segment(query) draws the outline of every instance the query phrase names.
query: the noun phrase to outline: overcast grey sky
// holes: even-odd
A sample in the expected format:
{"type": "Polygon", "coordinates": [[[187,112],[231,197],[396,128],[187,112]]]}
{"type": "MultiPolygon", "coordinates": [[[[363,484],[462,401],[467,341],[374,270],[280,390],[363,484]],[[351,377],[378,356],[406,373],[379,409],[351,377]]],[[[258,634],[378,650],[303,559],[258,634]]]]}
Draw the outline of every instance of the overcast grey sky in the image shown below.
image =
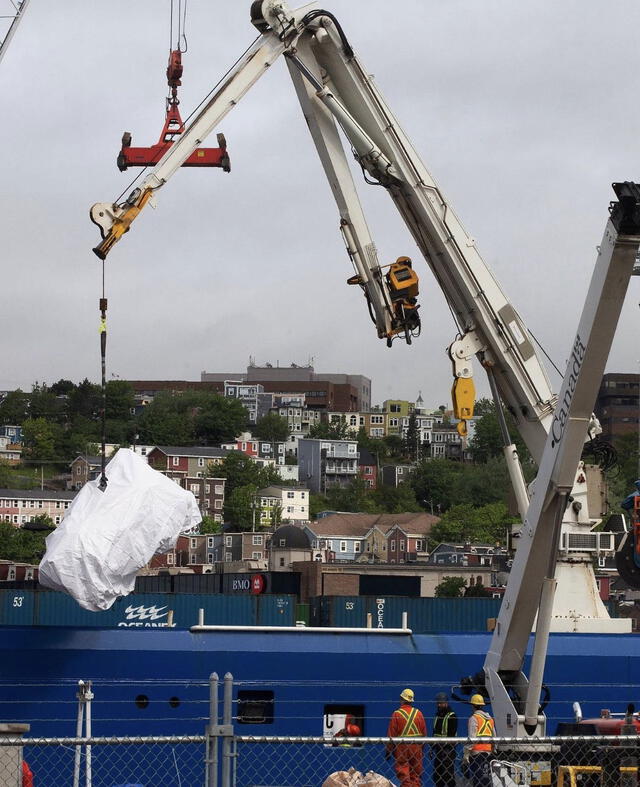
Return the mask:
{"type": "MultiPolygon", "coordinates": [[[[338,16],[352,45],[376,80],[391,108],[523,318],[559,365],[567,358],[605,224],[612,181],[640,179],[640,97],[637,56],[640,7],[636,0],[518,0],[326,0],[323,6],[338,16]]],[[[230,175],[216,169],[182,170],[157,194],[158,210],[147,209],[108,258],[109,374],[132,379],[199,379],[200,371],[242,371],[252,355],[258,363],[303,364],[312,355],[317,371],[358,373],[372,377],[374,403],[390,397],[415,398],[419,389],[430,406],[448,402],[451,368],[444,351],[456,332],[443,298],[424,263],[420,261],[423,334],[410,348],[396,342],[390,350],[377,338],[360,291],[344,283],[352,271],[337,228],[337,213],[283,62],[277,63],[222,123],[233,165],[230,175]]],[[[99,379],[98,318],[101,266],[90,250],[100,237],[87,215],[91,203],[116,199],[134,175],[117,171],[115,162],[123,130],[132,132],[134,146],[156,142],[164,119],[165,72],[169,41],[169,0],[32,0],[0,68],[1,229],[3,269],[0,389],[30,386],[33,381],[99,379]]],[[[189,0],[181,111],[186,116],[256,36],[248,19],[250,1],[189,0]]],[[[382,262],[419,253],[384,192],[363,186],[361,193],[382,262]]],[[[640,278],[633,279],[608,370],[638,371],[640,278]]]]}

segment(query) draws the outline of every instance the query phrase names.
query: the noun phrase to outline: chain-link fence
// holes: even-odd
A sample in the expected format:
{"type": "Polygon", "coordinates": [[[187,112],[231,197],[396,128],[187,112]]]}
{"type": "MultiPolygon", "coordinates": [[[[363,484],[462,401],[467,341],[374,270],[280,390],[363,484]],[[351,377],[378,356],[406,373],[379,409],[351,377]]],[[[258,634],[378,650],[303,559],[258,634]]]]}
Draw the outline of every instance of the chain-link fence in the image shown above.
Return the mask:
{"type": "Polygon", "coordinates": [[[101,787],[162,785],[168,787],[185,787],[189,785],[205,785],[207,741],[206,736],[168,737],[113,738],[29,738],[0,740],[0,787],[27,787],[32,782],[35,787],[60,787],[68,785],[75,787],[101,787]]]}
{"type": "Polygon", "coordinates": [[[17,738],[0,740],[0,787],[63,787],[188,787],[356,787],[417,787],[431,785],[438,787],[547,787],[635,787],[638,783],[638,762],[640,758],[640,736],[582,736],[523,739],[493,738],[490,744],[473,739],[434,738],[414,739],[364,738],[257,737],[233,735],[223,727],[211,729],[212,736],[115,738],[17,738]]]}
{"type": "Polygon", "coordinates": [[[234,737],[232,787],[251,787],[273,785],[296,787],[301,785],[333,787],[388,787],[390,783],[415,786],[422,784],[438,787],[513,787],[517,785],[557,785],[561,787],[623,787],[638,784],[638,761],[640,757],[640,736],[581,736],[523,739],[493,739],[491,744],[478,743],[478,739],[450,739],[426,738],[410,743],[399,739],[377,738],[344,738],[340,742],[319,738],[234,737]]]}

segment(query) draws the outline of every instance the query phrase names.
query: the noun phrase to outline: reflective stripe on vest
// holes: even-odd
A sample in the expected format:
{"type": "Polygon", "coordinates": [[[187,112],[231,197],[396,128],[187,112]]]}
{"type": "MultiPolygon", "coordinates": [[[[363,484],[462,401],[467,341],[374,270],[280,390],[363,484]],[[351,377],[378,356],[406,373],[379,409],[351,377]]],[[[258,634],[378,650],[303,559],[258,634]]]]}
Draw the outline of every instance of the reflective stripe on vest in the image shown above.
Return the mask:
{"type": "Polygon", "coordinates": [[[442,718],[441,732],[434,732],[434,737],[449,737],[448,732],[448,727],[450,718],[454,715],[454,711],[450,711],[440,718],[442,718]]]}
{"type": "Polygon", "coordinates": [[[404,709],[400,708],[396,711],[405,721],[405,725],[398,737],[421,737],[422,735],[417,726],[416,719],[418,712],[417,708],[412,708],[410,713],[407,713],[404,709]]]}
{"type": "MultiPolygon", "coordinates": [[[[479,714],[473,714],[477,721],[478,727],[476,737],[481,738],[493,737],[494,733],[494,722],[491,717],[487,718],[479,714]]],[[[488,751],[492,751],[492,744],[488,743],[476,743],[472,745],[471,750],[477,752],[488,751]]]]}

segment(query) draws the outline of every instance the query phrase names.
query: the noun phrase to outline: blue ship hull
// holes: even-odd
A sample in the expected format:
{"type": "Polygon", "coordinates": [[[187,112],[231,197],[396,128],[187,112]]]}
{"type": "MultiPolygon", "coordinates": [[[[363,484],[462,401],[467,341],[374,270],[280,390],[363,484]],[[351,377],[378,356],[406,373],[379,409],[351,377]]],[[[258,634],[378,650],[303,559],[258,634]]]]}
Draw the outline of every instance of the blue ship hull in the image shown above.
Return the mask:
{"type": "MultiPolygon", "coordinates": [[[[242,690],[273,691],[273,718],[264,723],[237,726],[240,733],[263,735],[320,735],[327,705],[358,704],[364,709],[364,735],[385,735],[388,718],[401,687],[412,686],[418,705],[432,709],[434,694],[457,685],[462,677],[480,671],[491,638],[488,634],[407,635],[382,633],[344,633],[268,631],[222,631],[195,633],[168,629],[90,629],[31,627],[3,627],[0,631],[0,721],[30,722],[32,736],[74,735],[77,707],[75,696],[77,680],[92,680],[94,689],[93,730],[96,735],[202,734],[207,720],[210,673],[234,674],[234,700],[242,690]]],[[[640,640],[633,635],[552,634],[544,677],[552,696],[546,711],[551,734],[559,721],[571,721],[573,701],[581,701],[585,716],[598,715],[604,706],[619,711],[640,698],[640,640]]],[[[452,703],[460,716],[468,716],[468,706],[452,703]]]]}

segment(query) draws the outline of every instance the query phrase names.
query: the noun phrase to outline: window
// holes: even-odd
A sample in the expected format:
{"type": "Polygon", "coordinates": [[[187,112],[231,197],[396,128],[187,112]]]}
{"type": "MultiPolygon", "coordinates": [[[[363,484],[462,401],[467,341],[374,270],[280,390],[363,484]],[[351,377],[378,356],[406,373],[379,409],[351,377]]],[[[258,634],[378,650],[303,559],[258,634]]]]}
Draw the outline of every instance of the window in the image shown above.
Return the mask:
{"type": "Polygon", "coordinates": [[[292,513],[295,511],[295,507],[293,506],[287,506],[286,509],[287,513],[292,513]]]}
{"type": "Polygon", "coordinates": [[[210,565],[211,564],[214,562],[214,557],[213,553],[209,552],[208,554],[207,552],[207,561],[210,565]]]}
{"type": "Polygon", "coordinates": [[[287,493],[287,497],[288,499],[292,499],[295,497],[295,493],[291,491],[288,491],[287,493]]]}
{"type": "Polygon", "coordinates": [[[396,548],[396,543],[395,541],[391,541],[390,544],[390,550],[393,552],[395,552],[396,548]]]}
{"type": "Polygon", "coordinates": [[[60,516],[56,516],[54,519],[54,523],[57,525],[60,524],[61,518],[60,516]]]}
{"type": "Polygon", "coordinates": [[[370,423],[373,424],[383,424],[384,420],[382,415],[372,415],[370,418],[370,423]]]}
{"type": "Polygon", "coordinates": [[[340,552],[347,552],[347,541],[340,541],[340,552]]]}
{"type": "Polygon", "coordinates": [[[190,564],[195,564],[196,562],[196,557],[198,557],[194,554],[191,554],[190,557],[190,564]]]}
{"type": "Polygon", "coordinates": [[[195,483],[191,484],[190,485],[190,491],[196,495],[196,496],[199,494],[200,486],[199,484],[195,483]]]}
{"type": "Polygon", "coordinates": [[[285,562],[284,557],[280,557],[279,561],[279,565],[280,567],[284,567],[285,566],[285,562]]]}
{"type": "Polygon", "coordinates": [[[417,539],[416,542],[416,551],[418,551],[418,552],[423,550],[423,543],[421,539],[417,539]]]}
{"type": "Polygon", "coordinates": [[[285,547],[286,545],[286,539],[279,539],[279,546],[281,547],[285,547]]]}
{"type": "Polygon", "coordinates": [[[224,486],[222,485],[215,485],[214,490],[215,494],[220,495],[224,494],[224,486]]]}
{"type": "Polygon", "coordinates": [[[389,422],[389,426],[396,427],[398,426],[398,418],[390,418],[388,424],[389,422]]]}
{"type": "Polygon", "coordinates": [[[175,456],[173,457],[172,458],[172,466],[179,466],[180,462],[180,457],[176,456],[175,456]]]}
{"type": "Polygon", "coordinates": [[[222,509],[223,505],[223,501],[220,499],[216,499],[214,502],[214,508],[218,509],[222,509]]]}
{"type": "Polygon", "coordinates": [[[399,549],[400,551],[404,551],[405,549],[405,541],[403,540],[401,540],[399,544],[399,549]]]}
{"type": "Polygon", "coordinates": [[[361,551],[361,543],[359,542],[355,542],[354,545],[354,552],[356,553],[360,553],[361,551]]]}
{"type": "Polygon", "coordinates": [[[252,559],[254,560],[258,560],[262,558],[262,552],[260,551],[256,551],[252,552],[252,559]]]}
{"type": "Polygon", "coordinates": [[[208,494],[210,493],[210,484],[205,484],[205,493],[208,494]]]}
{"type": "Polygon", "coordinates": [[[263,543],[263,536],[261,535],[255,535],[255,533],[252,537],[252,545],[262,545],[263,543]]]}
{"type": "Polygon", "coordinates": [[[237,722],[240,724],[272,724],[274,717],[274,692],[265,690],[238,690],[237,713],[237,722]]]}
{"type": "Polygon", "coordinates": [[[205,460],[203,457],[199,457],[198,460],[198,467],[204,467],[205,465],[205,460]]]}
{"type": "Polygon", "coordinates": [[[232,560],[232,553],[230,552],[225,552],[225,562],[231,562],[232,560]]]}
{"type": "Polygon", "coordinates": [[[207,539],[207,547],[209,548],[213,548],[214,544],[214,537],[210,536],[207,539]]]}
{"type": "Polygon", "coordinates": [[[225,536],[225,546],[227,547],[231,547],[232,545],[232,540],[233,542],[232,536],[225,536]]]}

